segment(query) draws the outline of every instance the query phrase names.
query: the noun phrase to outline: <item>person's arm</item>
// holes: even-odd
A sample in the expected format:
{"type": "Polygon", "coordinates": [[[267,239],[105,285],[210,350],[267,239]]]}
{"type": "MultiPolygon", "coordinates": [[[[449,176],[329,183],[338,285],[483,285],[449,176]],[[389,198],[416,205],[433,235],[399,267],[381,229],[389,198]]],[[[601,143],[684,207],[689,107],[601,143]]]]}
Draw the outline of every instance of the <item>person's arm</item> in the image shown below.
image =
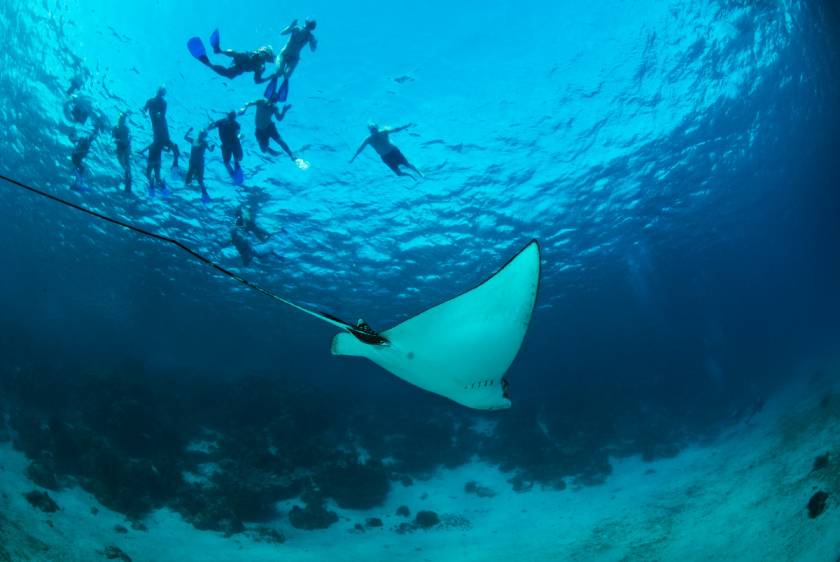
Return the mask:
{"type": "Polygon", "coordinates": [[[370,138],[367,138],[361,145],[357,150],[349,162],[352,163],[355,159],[364,149],[369,143],[370,138]]]}
{"type": "Polygon", "coordinates": [[[310,33],[309,42],[310,49],[312,52],[316,51],[317,45],[317,40],[314,35],[310,33]]]}
{"type": "Polygon", "coordinates": [[[400,132],[414,126],[414,124],[413,123],[409,123],[403,126],[390,129],[388,129],[389,134],[390,133],[395,133],[400,132]]]}
{"type": "Polygon", "coordinates": [[[293,29],[297,26],[297,19],[295,19],[279,34],[283,35],[287,35],[291,33],[293,29]]]}
{"type": "Polygon", "coordinates": [[[262,84],[269,81],[280,73],[276,72],[272,73],[264,76],[263,74],[265,71],[265,64],[263,63],[258,70],[254,72],[254,84],[262,84]]]}
{"type": "Polygon", "coordinates": [[[275,108],[275,116],[278,122],[283,120],[287,112],[292,108],[292,104],[287,104],[283,106],[282,111],[280,111],[275,108]]]}
{"type": "Polygon", "coordinates": [[[188,142],[193,143],[193,139],[190,134],[193,130],[193,129],[191,126],[188,131],[186,133],[184,137],[184,140],[188,142]]]}
{"type": "Polygon", "coordinates": [[[147,114],[149,109],[150,104],[152,100],[150,98],[146,103],[141,109],[141,111],[145,114],[147,114]]]}
{"type": "Polygon", "coordinates": [[[148,152],[152,145],[149,145],[144,148],[138,151],[137,152],[138,155],[141,155],[146,153],[147,152],[148,152]]]}
{"type": "Polygon", "coordinates": [[[255,106],[258,102],[260,100],[255,100],[253,101],[247,102],[246,104],[241,107],[238,111],[238,115],[244,115],[251,106],[255,106]]]}

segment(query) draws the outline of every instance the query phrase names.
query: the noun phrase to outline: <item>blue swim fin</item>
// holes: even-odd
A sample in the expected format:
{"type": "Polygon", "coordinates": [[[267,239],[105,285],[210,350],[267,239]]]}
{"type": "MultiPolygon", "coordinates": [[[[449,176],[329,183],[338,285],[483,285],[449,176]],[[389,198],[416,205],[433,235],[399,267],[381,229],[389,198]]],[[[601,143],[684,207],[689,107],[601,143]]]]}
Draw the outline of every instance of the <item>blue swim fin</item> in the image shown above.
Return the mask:
{"type": "Polygon", "coordinates": [[[278,76],[275,74],[271,79],[268,84],[264,92],[264,97],[270,102],[275,101],[277,86],[278,76]]]}
{"type": "Polygon", "coordinates": [[[284,102],[287,100],[289,89],[289,82],[288,77],[285,77],[281,85],[276,94],[275,101],[280,102],[284,102]]]}
{"type": "Polygon", "coordinates": [[[199,37],[193,37],[188,40],[187,45],[188,49],[193,57],[194,57],[205,64],[210,64],[209,59],[206,54],[206,50],[203,43],[199,37]]]}
{"type": "Polygon", "coordinates": [[[82,192],[86,191],[85,190],[84,182],[82,174],[77,170],[74,173],[74,180],[71,186],[71,190],[82,192]]]}
{"type": "Polygon", "coordinates": [[[213,52],[217,54],[221,52],[220,43],[220,34],[218,29],[215,29],[211,34],[209,39],[213,52]]]}
{"type": "Polygon", "coordinates": [[[238,186],[244,184],[244,173],[241,167],[237,166],[234,171],[233,176],[232,175],[234,185],[238,186]]]}

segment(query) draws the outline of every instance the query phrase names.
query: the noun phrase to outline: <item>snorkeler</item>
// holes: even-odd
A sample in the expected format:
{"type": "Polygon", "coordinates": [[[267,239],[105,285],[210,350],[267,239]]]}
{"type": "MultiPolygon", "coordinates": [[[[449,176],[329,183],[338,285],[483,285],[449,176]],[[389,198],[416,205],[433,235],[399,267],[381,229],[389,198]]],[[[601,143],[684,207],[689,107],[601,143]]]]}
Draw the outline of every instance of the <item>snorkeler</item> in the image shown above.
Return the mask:
{"type": "Polygon", "coordinates": [[[130,158],[131,154],[131,137],[130,132],[126,124],[127,113],[123,112],[119,117],[117,125],[112,129],[112,136],[115,143],[117,157],[118,161],[124,172],[124,177],[125,191],[130,193],[132,183],[130,158]]]}
{"type": "Polygon", "coordinates": [[[421,172],[409,162],[400,150],[389,141],[389,134],[402,131],[414,125],[408,124],[404,126],[391,129],[386,127],[380,129],[376,124],[372,123],[368,125],[371,135],[364,141],[350,160],[351,164],[368,144],[378,153],[384,163],[399,176],[407,176],[417,180],[417,178],[410,174],[403,171],[400,166],[406,167],[416,173],[421,177],[423,176],[421,172]]]}
{"type": "Polygon", "coordinates": [[[165,148],[173,152],[173,161],[172,168],[177,168],[180,152],[177,145],[170,138],[166,115],[167,111],[167,103],[165,99],[166,92],[166,88],[162,86],[158,89],[155,97],[149,99],[143,107],[142,111],[149,114],[153,130],[153,144],[160,145],[161,149],[165,148]]]}
{"type": "Polygon", "coordinates": [[[86,191],[87,189],[84,183],[84,179],[87,169],[84,163],[85,158],[87,157],[91,148],[92,144],[100,132],[97,127],[90,135],[84,136],[75,140],[74,148],[71,154],[71,158],[74,169],[74,180],[70,188],[79,191],[86,191]]]}
{"type": "Polygon", "coordinates": [[[292,106],[287,104],[283,106],[282,111],[278,110],[276,102],[264,99],[260,99],[247,103],[238,111],[239,115],[243,115],[251,105],[256,107],[255,126],[255,135],[262,152],[271,154],[273,156],[279,156],[280,153],[269,147],[269,142],[272,138],[290,158],[294,162],[296,159],[291,150],[279,134],[274,119],[275,117],[277,122],[281,122],[286,114],[292,106]]]}
{"type": "Polygon", "coordinates": [[[281,51],[277,62],[279,66],[277,74],[286,78],[290,78],[300,60],[300,54],[304,47],[308,44],[313,53],[317,47],[317,41],[312,32],[316,27],[317,23],[314,19],[306,19],[303,27],[300,27],[295,18],[290,25],[281,32],[281,35],[290,35],[289,39],[281,51]]]}
{"type": "Polygon", "coordinates": [[[67,120],[74,124],[85,125],[90,117],[93,121],[94,127],[104,129],[107,124],[107,118],[94,108],[92,99],[89,96],[77,93],[72,94],[63,105],[63,112],[67,120]]]}
{"type": "Polygon", "coordinates": [[[198,60],[223,77],[231,79],[250,72],[254,72],[254,82],[259,84],[269,80],[262,76],[265,71],[265,64],[273,61],[275,57],[272,48],[268,46],[263,46],[256,50],[248,52],[239,52],[228,49],[223,51],[220,46],[220,37],[219,30],[215,29],[210,37],[210,43],[214,53],[224,55],[233,59],[228,67],[211,63],[207,55],[204,45],[199,37],[192,37],[187,44],[190,53],[198,60]]]}
{"type": "Polygon", "coordinates": [[[271,76],[271,80],[264,93],[265,98],[271,101],[285,102],[288,96],[289,80],[299,62],[302,49],[308,44],[311,51],[315,51],[317,47],[317,41],[312,32],[317,26],[315,19],[306,19],[303,27],[298,26],[296,18],[290,25],[281,32],[282,35],[291,35],[276,61],[278,70],[271,76]],[[278,79],[281,75],[284,78],[278,89],[278,79]]]}
{"type": "Polygon", "coordinates": [[[153,197],[155,194],[155,188],[158,187],[161,189],[161,195],[165,197],[170,193],[167,185],[161,177],[161,168],[162,152],[166,147],[161,144],[154,142],[137,153],[142,154],[148,152],[147,161],[146,174],[149,184],[149,196],[153,197]]]}
{"type": "Polygon", "coordinates": [[[219,136],[223,161],[228,172],[231,176],[235,185],[243,184],[244,176],[240,163],[243,157],[243,153],[239,135],[240,129],[240,125],[236,119],[236,111],[230,111],[224,118],[210,124],[206,130],[217,128],[219,136]],[[232,156],[234,160],[234,168],[229,164],[232,156]]]}
{"type": "MultiPolygon", "coordinates": [[[[255,257],[263,258],[268,257],[283,258],[274,248],[269,240],[273,235],[261,228],[256,223],[255,213],[245,207],[239,206],[234,225],[231,231],[231,240],[245,266],[249,265],[255,257]]],[[[286,232],[282,228],[280,232],[286,232]]]]}
{"type": "Polygon", "coordinates": [[[196,179],[202,192],[202,201],[206,203],[210,201],[204,182],[205,162],[205,153],[208,149],[213,152],[215,145],[210,145],[207,140],[208,134],[206,129],[201,130],[194,140],[189,134],[194,130],[190,128],[185,135],[184,139],[191,143],[191,148],[188,168],[185,179],[185,185],[190,185],[193,179],[196,179]]]}

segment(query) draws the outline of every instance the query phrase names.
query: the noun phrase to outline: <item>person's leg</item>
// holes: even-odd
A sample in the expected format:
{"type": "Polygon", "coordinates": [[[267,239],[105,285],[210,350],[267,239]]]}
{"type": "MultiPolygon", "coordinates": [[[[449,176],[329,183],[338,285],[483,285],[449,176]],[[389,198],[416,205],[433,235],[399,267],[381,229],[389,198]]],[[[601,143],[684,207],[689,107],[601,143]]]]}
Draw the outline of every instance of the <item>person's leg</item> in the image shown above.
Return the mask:
{"type": "Polygon", "coordinates": [[[84,168],[81,157],[74,153],[71,158],[73,166],[74,176],[74,185],[78,184],[84,174],[84,168]]]}
{"type": "Polygon", "coordinates": [[[235,169],[240,169],[241,165],[240,164],[243,158],[243,149],[238,139],[233,148],[233,154],[235,162],[235,169]]]}
{"type": "Polygon", "coordinates": [[[232,155],[232,150],[231,146],[227,145],[222,145],[221,150],[222,152],[223,162],[229,174],[232,175],[234,174],[234,171],[230,164],[230,162],[232,155]]]}
{"type": "Polygon", "coordinates": [[[131,175],[130,154],[129,150],[123,150],[119,152],[118,158],[119,162],[123,168],[124,172],[124,177],[125,191],[131,191],[131,175]]]}
{"type": "Polygon", "coordinates": [[[179,160],[180,152],[178,146],[169,138],[167,145],[173,153],[173,162],[172,167],[177,169],[179,160]]]}
{"type": "Polygon", "coordinates": [[[264,134],[258,133],[257,137],[258,143],[262,153],[266,153],[272,156],[278,156],[281,154],[269,147],[269,137],[264,134]]]}
{"type": "Polygon", "coordinates": [[[154,193],[155,183],[154,185],[152,174],[154,166],[152,160],[147,160],[146,175],[148,182],[150,191],[154,193]]]}
{"type": "Polygon", "coordinates": [[[229,79],[232,79],[237,77],[244,72],[238,67],[234,65],[229,67],[224,66],[210,63],[209,60],[206,62],[202,61],[204,64],[219,75],[229,79]]]}
{"type": "Polygon", "coordinates": [[[287,69],[284,75],[286,79],[290,79],[291,76],[295,70],[298,63],[300,59],[298,57],[288,61],[286,67],[287,69]]]}
{"type": "Polygon", "coordinates": [[[195,166],[192,164],[190,164],[186,173],[184,181],[185,185],[188,186],[191,184],[193,179],[195,175],[195,166]]]}
{"type": "Polygon", "coordinates": [[[251,245],[240,232],[236,227],[231,232],[231,239],[234,246],[240,255],[243,265],[247,266],[251,263],[253,256],[251,245]]]}
{"type": "Polygon", "coordinates": [[[405,174],[400,170],[398,160],[394,156],[394,151],[381,157],[382,161],[398,176],[401,176],[405,174]]]}
{"type": "Polygon", "coordinates": [[[294,161],[294,156],[289,146],[285,142],[279,134],[276,125],[272,124],[270,132],[271,133],[271,137],[281,148],[290,158],[290,159],[294,161]]]}
{"type": "Polygon", "coordinates": [[[204,181],[204,167],[202,164],[196,172],[197,181],[201,190],[202,198],[206,200],[209,199],[209,195],[206,190],[206,187],[204,181]]]}
{"type": "Polygon", "coordinates": [[[262,153],[270,152],[274,152],[269,148],[269,136],[266,131],[258,128],[255,132],[255,137],[258,142],[258,145],[262,153]]]}
{"type": "Polygon", "coordinates": [[[397,167],[400,171],[398,175],[402,175],[410,177],[416,181],[417,179],[413,175],[405,173],[400,167],[404,166],[412,170],[419,175],[422,175],[414,166],[409,163],[407,159],[404,155],[399,149],[394,149],[394,161],[397,167]]]}

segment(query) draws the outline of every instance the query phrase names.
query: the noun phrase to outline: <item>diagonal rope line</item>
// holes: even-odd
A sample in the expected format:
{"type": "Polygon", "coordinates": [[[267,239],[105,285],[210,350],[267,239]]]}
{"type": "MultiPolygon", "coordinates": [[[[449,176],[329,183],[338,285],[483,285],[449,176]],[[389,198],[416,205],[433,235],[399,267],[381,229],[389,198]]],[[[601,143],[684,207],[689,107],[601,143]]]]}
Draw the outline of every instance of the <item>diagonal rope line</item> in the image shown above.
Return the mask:
{"type": "MultiPolygon", "coordinates": [[[[284,298],[250,281],[227,269],[203,255],[176,239],[155,233],[79,205],[4,175],[0,174],[0,179],[14,186],[104,221],[111,223],[137,233],[175,246],[207,265],[247,287],[266,296],[349,332],[363,341],[373,335],[366,332],[358,330],[353,326],[329,314],[310,310],[284,298]]],[[[375,333],[375,337],[383,341],[373,341],[368,343],[384,343],[384,338],[375,333]]]]}

